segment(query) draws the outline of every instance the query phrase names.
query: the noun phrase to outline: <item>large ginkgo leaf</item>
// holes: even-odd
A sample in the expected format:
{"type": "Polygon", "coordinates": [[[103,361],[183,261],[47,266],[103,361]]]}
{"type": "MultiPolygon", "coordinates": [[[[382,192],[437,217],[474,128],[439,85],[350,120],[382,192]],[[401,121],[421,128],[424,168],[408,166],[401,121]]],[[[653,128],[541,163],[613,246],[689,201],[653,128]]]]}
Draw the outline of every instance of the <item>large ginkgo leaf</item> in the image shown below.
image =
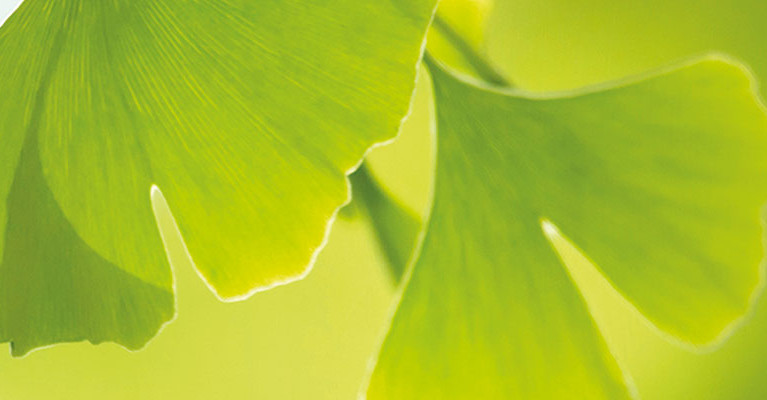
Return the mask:
{"type": "Polygon", "coordinates": [[[741,67],[715,57],[674,71],[596,91],[539,99],[514,90],[498,91],[463,82],[437,67],[431,68],[437,105],[438,152],[434,204],[422,248],[405,289],[367,390],[373,399],[470,398],[528,399],[569,398],[610,399],[628,397],[619,370],[592,323],[589,312],[543,233],[557,231],[556,224],[595,261],[619,290],[659,327],[696,344],[715,339],[725,326],[744,313],[760,280],[761,241],[760,208],[767,197],[767,165],[762,158],[767,145],[767,118],[755,97],[753,84],[741,67]]]}
{"type": "MultiPolygon", "coordinates": [[[[0,153],[0,199],[13,198],[12,188],[36,187],[52,196],[41,215],[61,213],[57,218],[99,261],[93,264],[70,253],[66,262],[50,257],[38,264],[39,274],[24,274],[26,260],[20,255],[12,260],[22,265],[4,269],[6,281],[55,279],[56,273],[46,271],[68,265],[110,270],[167,293],[172,292],[172,279],[152,212],[150,190],[160,190],[170,205],[199,272],[222,299],[238,299],[265,288],[297,279],[309,269],[338,207],[348,200],[346,177],[371,145],[392,138],[408,108],[424,34],[434,7],[434,0],[370,2],[341,0],[316,2],[299,1],[85,0],[26,0],[0,29],[0,127],[4,147],[0,153]],[[24,142],[32,135],[38,151],[43,180],[11,183],[32,175],[15,172],[24,142]]],[[[2,324],[26,327],[15,332],[45,331],[21,349],[87,335],[58,334],[55,321],[8,312],[16,317],[2,324]]],[[[172,314],[171,302],[160,312],[135,299],[136,289],[112,294],[131,314],[172,314]]],[[[66,313],[83,313],[83,303],[51,306],[53,300],[28,293],[34,307],[66,313]]],[[[9,224],[3,238],[5,254],[20,241],[9,224]]],[[[111,315],[123,329],[149,329],[117,314],[111,315]]],[[[0,215],[2,222],[14,208],[1,201],[0,215]]],[[[98,325],[98,314],[87,324],[98,325]]],[[[42,221],[36,229],[49,229],[42,221]]],[[[116,339],[107,335],[93,340],[116,339]]],[[[26,207],[24,213],[39,212],[26,207]]]]}

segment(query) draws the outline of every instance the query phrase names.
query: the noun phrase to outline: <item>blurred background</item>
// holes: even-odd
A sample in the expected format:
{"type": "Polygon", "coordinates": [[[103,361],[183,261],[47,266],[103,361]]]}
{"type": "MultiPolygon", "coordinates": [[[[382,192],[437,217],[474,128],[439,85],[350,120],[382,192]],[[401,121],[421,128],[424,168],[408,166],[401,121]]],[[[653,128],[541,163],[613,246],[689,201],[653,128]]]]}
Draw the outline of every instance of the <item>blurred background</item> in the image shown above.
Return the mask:
{"type": "MultiPolygon", "coordinates": [[[[180,250],[172,254],[177,286],[178,316],[141,352],[131,353],[115,345],[65,344],[37,351],[21,359],[12,359],[7,350],[0,351],[0,399],[165,399],[169,398],[354,399],[384,333],[396,289],[386,272],[383,257],[365,220],[349,218],[337,220],[328,244],[310,275],[303,281],[265,292],[239,303],[220,303],[204,285],[180,250]]],[[[710,51],[724,52],[750,65],[759,79],[767,79],[767,2],[763,0],[623,0],[498,0],[489,15],[484,51],[495,66],[520,87],[535,91],[554,91],[576,88],[640,73],[710,51]]],[[[586,298],[607,341],[644,399],[767,399],[767,296],[758,301],[751,318],[720,347],[696,353],[666,340],[615,293],[586,261],[571,251],[567,262],[586,298]]],[[[431,181],[430,90],[427,79],[420,79],[412,112],[398,141],[369,155],[373,172],[404,203],[421,214],[428,204],[431,181]]],[[[15,8],[19,0],[0,0],[0,22],[15,8]]]]}

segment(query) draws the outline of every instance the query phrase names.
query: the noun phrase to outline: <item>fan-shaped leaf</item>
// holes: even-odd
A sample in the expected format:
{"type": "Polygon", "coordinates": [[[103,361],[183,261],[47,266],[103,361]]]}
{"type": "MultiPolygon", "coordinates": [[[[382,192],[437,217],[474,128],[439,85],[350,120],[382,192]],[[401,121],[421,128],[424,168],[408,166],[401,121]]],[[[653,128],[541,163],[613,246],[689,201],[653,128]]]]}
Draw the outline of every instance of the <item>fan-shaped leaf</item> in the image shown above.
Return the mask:
{"type": "Polygon", "coordinates": [[[759,282],[762,253],[759,211],[767,196],[767,167],[762,158],[767,145],[767,118],[755,98],[753,85],[741,67],[714,58],[630,84],[549,98],[533,97],[515,90],[496,91],[460,81],[439,68],[431,68],[437,105],[438,145],[435,201],[423,245],[386,339],[367,393],[372,398],[619,398],[627,396],[618,368],[599,336],[583,302],[541,230],[555,232],[555,223],[590,255],[621,292],[658,326],[694,343],[712,341],[726,325],[744,313],[759,282]]]}
{"type": "MultiPolygon", "coordinates": [[[[408,107],[423,39],[434,1],[260,1],[26,0],[0,29],[0,130],[4,144],[0,158],[0,198],[8,198],[22,145],[27,137],[36,136],[43,179],[13,186],[52,194],[36,215],[61,214],[58,219],[99,261],[94,264],[73,253],[65,264],[108,269],[169,293],[172,280],[152,213],[150,191],[155,184],[168,201],[200,273],[223,299],[239,299],[261,289],[293,280],[305,273],[323,242],[329,222],[348,196],[345,174],[352,170],[370,145],[393,137],[408,107]]],[[[32,279],[55,279],[61,267],[51,256],[34,263],[41,273],[14,276],[6,268],[7,282],[21,280],[29,287],[44,285],[32,279]]],[[[31,346],[79,337],[94,339],[84,326],[79,334],[56,334],[55,320],[50,320],[45,340],[29,342],[31,346]]],[[[133,314],[155,314],[129,293],[115,291],[112,296],[133,314]]],[[[84,303],[50,306],[51,299],[40,298],[36,306],[59,314],[86,313],[84,303]]],[[[5,328],[30,334],[37,323],[11,312],[18,320],[8,320],[5,328]]],[[[5,236],[5,252],[23,252],[18,238],[5,236]]],[[[120,329],[149,329],[116,317],[120,329]]],[[[2,221],[13,208],[0,207],[2,221]]],[[[159,314],[166,316],[172,312],[168,302],[159,314]]],[[[5,234],[19,234],[9,225],[5,234]]],[[[45,223],[36,227],[49,235],[45,223]]],[[[16,179],[27,179],[27,174],[19,172],[16,179]]]]}

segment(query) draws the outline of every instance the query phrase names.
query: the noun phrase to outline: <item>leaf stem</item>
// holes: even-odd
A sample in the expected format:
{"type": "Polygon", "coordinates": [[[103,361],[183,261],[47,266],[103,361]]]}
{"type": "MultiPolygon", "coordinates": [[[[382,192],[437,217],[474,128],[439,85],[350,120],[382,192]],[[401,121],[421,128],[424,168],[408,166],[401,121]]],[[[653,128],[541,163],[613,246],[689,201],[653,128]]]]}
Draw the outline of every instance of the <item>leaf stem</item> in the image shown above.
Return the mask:
{"type": "Polygon", "coordinates": [[[385,188],[378,182],[364,162],[349,178],[352,184],[353,198],[363,215],[368,218],[387,263],[389,274],[395,284],[399,282],[404,273],[411,253],[414,247],[421,225],[421,218],[406,206],[402,204],[385,188]]]}
{"type": "Polygon", "coordinates": [[[456,30],[437,13],[434,17],[432,27],[440,33],[464,59],[474,71],[478,77],[490,84],[501,86],[513,86],[513,84],[500,73],[461,36],[456,30]]]}
{"type": "MultiPolygon", "coordinates": [[[[354,201],[363,209],[364,215],[370,222],[386,259],[390,276],[396,284],[402,277],[421,226],[421,219],[396,200],[384,189],[370,172],[365,161],[349,178],[352,184],[354,201]]],[[[510,87],[514,84],[504,77],[481,55],[448,23],[437,14],[431,24],[463,58],[479,78],[493,85],[510,87]]],[[[422,61],[430,68],[435,68],[436,61],[433,55],[427,51],[422,61]]]]}

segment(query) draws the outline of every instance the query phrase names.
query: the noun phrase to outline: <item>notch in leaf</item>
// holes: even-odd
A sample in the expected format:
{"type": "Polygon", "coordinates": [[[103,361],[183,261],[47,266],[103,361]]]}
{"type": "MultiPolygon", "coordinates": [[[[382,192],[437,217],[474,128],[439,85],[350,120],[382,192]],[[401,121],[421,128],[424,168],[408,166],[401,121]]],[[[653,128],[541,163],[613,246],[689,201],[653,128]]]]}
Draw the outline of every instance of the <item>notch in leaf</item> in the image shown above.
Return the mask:
{"type": "Polygon", "coordinates": [[[463,81],[433,63],[430,68],[436,99],[438,139],[436,190],[426,235],[366,391],[370,399],[475,398],[569,398],[580,396],[603,399],[630,398],[624,377],[601,338],[579,293],[544,234],[558,228],[585,252],[624,296],[661,329],[695,345],[715,341],[726,327],[745,313],[761,283],[763,251],[759,209],[767,198],[765,151],[767,147],[767,115],[756,97],[753,81],[743,67],[721,57],[710,57],[678,68],[616,85],[554,96],[536,96],[514,89],[498,90],[463,81]]]}
{"type": "Polygon", "coordinates": [[[392,138],[407,110],[426,29],[434,7],[435,0],[368,2],[345,0],[330,2],[275,1],[154,1],[26,0],[0,29],[0,200],[0,252],[5,258],[0,282],[14,286],[14,297],[3,297],[0,339],[12,340],[17,350],[70,340],[112,340],[137,348],[172,314],[172,279],[150,204],[150,188],[156,184],[167,200],[199,271],[219,297],[233,301],[264,289],[300,278],[310,267],[337,209],[348,200],[346,176],[372,144],[392,138]],[[92,278],[109,270],[116,286],[128,283],[118,276],[161,291],[162,302],[143,301],[138,289],[113,290],[91,297],[77,280],[90,269],[98,269],[92,278]],[[47,296],[33,290],[21,296],[21,288],[41,288],[72,280],[65,297],[47,296]],[[11,223],[32,220],[40,235],[20,231],[11,223]],[[22,205],[16,199],[35,193],[46,193],[46,199],[22,205]],[[113,315],[88,311],[109,304],[119,304],[113,315]],[[50,244],[34,242],[55,234],[62,239],[50,244]],[[37,166],[23,172],[21,154],[37,166]],[[23,253],[38,248],[45,256],[25,258],[23,253]],[[127,342],[112,326],[134,339],[127,342]],[[25,146],[33,135],[36,148],[25,146]]]}

